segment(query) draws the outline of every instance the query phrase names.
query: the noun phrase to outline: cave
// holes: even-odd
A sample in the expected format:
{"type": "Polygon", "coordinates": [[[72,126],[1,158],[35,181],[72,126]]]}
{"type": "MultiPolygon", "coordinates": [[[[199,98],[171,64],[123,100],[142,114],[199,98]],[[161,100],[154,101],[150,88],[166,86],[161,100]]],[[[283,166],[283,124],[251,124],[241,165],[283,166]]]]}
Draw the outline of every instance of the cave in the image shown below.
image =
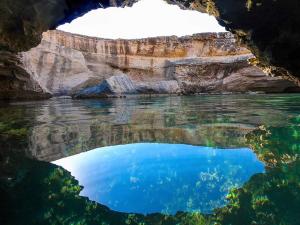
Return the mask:
{"type": "MultiPolygon", "coordinates": [[[[178,5],[184,9],[192,9],[208,13],[216,17],[219,23],[232,33],[241,45],[246,46],[254,54],[256,58],[252,60],[252,64],[261,67],[265,73],[274,76],[279,76],[291,81],[299,85],[299,35],[298,28],[300,22],[297,15],[299,11],[299,3],[295,0],[286,2],[281,0],[277,1],[270,0],[266,1],[235,1],[231,0],[221,1],[201,1],[189,1],[169,0],[168,3],[178,5]]],[[[104,8],[112,6],[124,7],[133,5],[136,1],[111,1],[85,0],[67,1],[62,2],[50,1],[18,1],[13,3],[9,1],[3,1],[1,4],[1,33],[0,48],[3,53],[1,55],[1,93],[0,95],[2,99],[12,99],[49,98],[49,94],[40,89],[36,83],[30,77],[19,65],[20,63],[18,58],[15,54],[22,51],[26,51],[38,45],[41,41],[43,32],[54,29],[58,26],[84,14],[90,10],[95,9],[100,7],[104,8]]]]}
{"type": "MultiPolygon", "coordinates": [[[[298,33],[299,20],[297,14],[299,11],[299,3],[295,0],[291,0],[287,2],[281,0],[277,1],[270,0],[266,1],[235,1],[231,0],[221,1],[201,1],[188,1],[170,0],[169,3],[176,4],[185,9],[194,9],[214,15],[222,26],[225,26],[227,30],[233,33],[241,43],[246,45],[254,54],[257,58],[254,63],[262,67],[268,72],[276,76],[284,76],[288,79],[298,82],[299,72],[298,64],[299,54],[299,31],[298,33]]],[[[71,21],[75,18],[82,15],[92,9],[100,7],[118,6],[121,7],[132,4],[137,1],[116,1],[78,0],[76,1],[51,2],[45,1],[18,1],[14,3],[7,1],[1,2],[1,50],[15,52],[27,50],[39,44],[43,32],[51,29],[55,29],[58,25],[71,21]]]]}
{"type": "Polygon", "coordinates": [[[195,10],[213,15],[228,32],[196,34],[183,37],[152,37],[133,40],[97,38],[55,30],[59,26],[70,22],[94,9],[101,8],[131,6],[139,0],[19,0],[15,1],[3,0],[0,5],[0,224],[24,225],[33,224],[54,224],[171,225],[175,224],[198,225],[222,224],[243,225],[249,224],[276,225],[281,224],[300,225],[300,162],[299,158],[300,144],[300,25],[300,2],[295,0],[164,0],[185,10],[195,10]]]}

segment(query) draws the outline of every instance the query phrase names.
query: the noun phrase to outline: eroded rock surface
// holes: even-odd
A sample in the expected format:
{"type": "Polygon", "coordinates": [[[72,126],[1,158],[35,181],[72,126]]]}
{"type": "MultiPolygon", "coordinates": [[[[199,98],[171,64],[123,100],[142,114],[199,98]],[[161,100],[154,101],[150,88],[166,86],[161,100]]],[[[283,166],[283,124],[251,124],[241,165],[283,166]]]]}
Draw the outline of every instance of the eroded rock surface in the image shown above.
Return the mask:
{"type": "Polygon", "coordinates": [[[51,95],[43,89],[40,86],[34,78],[27,72],[18,55],[12,53],[7,51],[0,51],[0,100],[21,99],[42,99],[49,98],[51,95]]]}
{"type": "Polygon", "coordinates": [[[250,91],[281,92],[293,89],[297,90],[296,85],[289,81],[285,81],[278,77],[274,78],[266,76],[262,70],[248,64],[248,60],[254,57],[248,49],[239,46],[231,33],[208,33],[178,38],[174,36],[170,37],[162,37],[131,40],[115,40],[96,38],[72,34],[60,31],[50,31],[44,34],[41,44],[27,52],[22,53],[22,61],[27,70],[31,75],[41,86],[44,90],[55,95],[74,95],[78,97],[103,97],[109,95],[136,94],[145,93],[174,94],[182,93],[186,94],[214,92],[246,92],[250,91]]]}
{"type": "MultiPolygon", "coordinates": [[[[257,59],[254,63],[265,69],[268,73],[278,76],[283,76],[287,79],[293,80],[299,84],[300,70],[299,62],[300,60],[300,31],[299,27],[300,23],[300,16],[299,18],[300,6],[298,0],[267,0],[263,1],[259,0],[166,0],[167,2],[176,4],[183,8],[193,9],[214,15],[223,26],[230,31],[235,34],[239,41],[247,45],[255,55],[257,59]]],[[[8,50],[13,52],[20,51],[25,51],[35,46],[40,42],[42,32],[52,29],[65,22],[70,22],[75,18],[82,15],[90,10],[101,7],[120,6],[131,5],[138,0],[56,0],[50,1],[38,0],[24,1],[18,0],[16,1],[4,0],[0,2],[0,49],[8,50]]]]}
{"type": "Polygon", "coordinates": [[[299,15],[300,11],[300,6],[298,0],[244,0],[167,0],[167,2],[179,5],[183,8],[195,9],[202,12],[206,12],[216,17],[220,24],[225,27],[229,31],[234,34],[237,39],[248,47],[257,58],[253,63],[258,65],[270,74],[277,76],[283,76],[287,79],[292,80],[300,86],[300,40],[300,19],[299,15]]]}

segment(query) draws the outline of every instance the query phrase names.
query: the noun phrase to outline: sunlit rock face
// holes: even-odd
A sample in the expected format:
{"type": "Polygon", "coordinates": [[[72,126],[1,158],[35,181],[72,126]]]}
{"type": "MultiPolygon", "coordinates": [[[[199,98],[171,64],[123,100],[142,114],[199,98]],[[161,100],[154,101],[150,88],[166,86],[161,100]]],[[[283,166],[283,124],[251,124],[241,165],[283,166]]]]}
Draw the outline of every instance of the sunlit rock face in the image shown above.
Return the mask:
{"type": "MultiPolygon", "coordinates": [[[[183,8],[189,8],[212,14],[218,19],[220,23],[237,36],[239,40],[246,44],[256,56],[259,60],[259,65],[272,72],[277,75],[284,75],[292,80],[291,76],[299,78],[300,71],[299,60],[299,38],[300,34],[299,29],[300,19],[298,15],[300,10],[299,5],[297,0],[291,0],[287,1],[279,0],[276,1],[270,0],[263,1],[251,0],[167,0],[167,2],[179,5],[183,8]]],[[[36,46],[40,42],[42,32],[52,29],[65,22],[69,22],[73,19],[93,9],[100,7],[119,6],[131,5],[138,0],[85,0],[67,1],[69,0],[45,2],[40,0],[34,0],[29,3],[25,1],[15,1],[3,0],[0,5],[1,14],[0,31],[0,49],[4,49],[12,51],[24,51],[36,46]]]]}
{"type": "Polygon", "coordinates": [[[287,79],[294,80],[299,86],[300,68],[300,57],[299,53],[300,47],[300,28],[299,30],[300,20],[299,16],[300,8],[299,1],[295,0],[283,1],[285,0],[266,0],[262,1],[258,0],[173,0],[166,0],[170,3],[177,4],[184,8],[194,9],[214,15],[218,20],[220,24],[224,26],[237,37],[239,41],[248,46],[257,58],[254,63],[265,69],[268,72],[276,75],[283,76],[287,79]]]}
{"type": "Polygon", "coordinates": [[[38,45],[41,40],[43,32],[54,28],[58,25],[71,20],[93,9],[110,5],[121,6],[123,1],[113,0],[115,1],[106,1],[102,4],[97,0],[81,0],[71,1],[67,0],[59,1],[48,1],[38,0],[26,1],[18,0],[16,1],[4,0],[0,2],[0,90],[0,99],[34,99],[49,98],[51,95],[43,90],[38,84],[20,65],[18,57],[15,53],[22,51],[27,50],[38,45]]]}
{"type": "Polygon", "coordinates": [[[22,64],[19,57],[11,52],[5,51],[0,51],[0,100],[15,99],[43,99],[48,98],[51,96],[48,92],[41,88],[37,81],[28,73],[22,64]]]}
{"type": "Polygon", "coordinates": [[[104,97],[109,95],[155,93],[163,94],[213,92],[245,92],[250,91],[283,92],[296,86],[291,82],[266,76],[261,70],[248,64],[248,59],[253,58],[252,54],[245,48],[238,46],[233,36],[229,33],[211,33],[199,34],[179,38],[175,36],[139,39],[135,40],[115,40],[96,38],[72,34],[60,31],[50,31],[44,33],[42,43],[29,51],[22,53],[22,61],[27,70],[42,87],[46,91],[56,95],[74,95],[78,97],[104,97]]]}
{"type": "MultiPolygon", "coordinates": [[[[189,8],[209,13],[215,16],[221,24],[234,34],[240,41],[248,46],[257,58],[253,63],[257,64],[268,72],[276,76],[283,76],[287,79],[293,80],[299,84],[299,76],[300,72],[299,61],[299,38],[300,34],[299,29],[300,19],[298,15],[300,10],[299,5],[297,0],[289,0],[288,2],[281,0],[276,1],[268,0],[263,2],[252,0],[245,1],[239,0],[167,0],[167,2],[176,4],[184,8],[189,8]]],[[[90,10],[100,7],[119,6],[131,5],[138,0],[116,0],[112,1],[96,0],[83,0],[69,1],[69,0],[45,2],[40,0],[34,0],[29,3],[25,1],[13,1],[5,0],[0,3],[0,50],[15,52],[26,51],[40,43],[43,32],[52,29],[65,22],[70,22],[75,18],[82,15],[90,10]]],[[[7,88],[6,81],[1,85],[7,88]]]]}

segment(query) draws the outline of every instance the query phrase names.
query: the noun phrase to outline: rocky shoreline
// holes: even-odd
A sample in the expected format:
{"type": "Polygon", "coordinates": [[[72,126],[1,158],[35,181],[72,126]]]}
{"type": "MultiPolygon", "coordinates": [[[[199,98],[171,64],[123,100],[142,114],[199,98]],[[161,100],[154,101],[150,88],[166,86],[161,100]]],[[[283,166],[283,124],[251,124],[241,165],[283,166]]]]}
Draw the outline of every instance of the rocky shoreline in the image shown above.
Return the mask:
{"type": "Polygon", "coordinates": [[[44,92],[49,93],[53,96],[68,95],[77,98],[92,98],[115,97],[134,94],[182,94],[187,95],[201,93],[237,93],[258,92],[273,93],[296,92],[300,90],[295,84],[277,77],[266,76],[261,69],[249,64],[248,60],[254,58],[249,50],[238,45],[232,34],[228,33],[210,33],[196,34],[191,36],[177,37],[173,36],[126,40],[119,39],[115,40],[90,37],[55,30],[44,33],[41,44],[27,52],[20,53],[20,59],[25,69],[38,84],[44,92]]]}

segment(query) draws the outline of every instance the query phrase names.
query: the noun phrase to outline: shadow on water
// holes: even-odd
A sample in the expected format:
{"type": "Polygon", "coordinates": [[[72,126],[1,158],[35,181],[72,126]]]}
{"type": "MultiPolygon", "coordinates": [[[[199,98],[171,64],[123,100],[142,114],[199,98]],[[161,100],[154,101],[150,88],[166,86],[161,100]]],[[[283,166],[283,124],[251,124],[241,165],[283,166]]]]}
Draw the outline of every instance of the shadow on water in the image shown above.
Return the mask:
{"type": "Polygon", "coordinates": [[[283,96],[277,95],[263,96],[226,96],[188,97],[134,100],[112,101],[105,106],[93,107],[98,101],[51,101],[40,103],[16,104],[3,106],[0,110],[0,140],[1,145],[0,160],[1,177],[0,184],[0,224],[159,224],[252,224],[273,225],[284,224],[300,225],[300,163],[299,159],[300,145],[300,95],[283,96]],[[249,147],[266,166],[265,173],[257,173],[241,186],[232,188],[226,197],[228,203],[207,214],[196,212],[180,212],[170,215],[157,213],[145,215],[116,212],[79,194],[83,188],[71,173],[59,166],[37,160],[52,161],[98,147],[109,145],[149,142],[183,143],[195,145],[231,148],[249,147]],[[138,102],[148,101],[152,104],[142,104],[138,102]],[[156,130],[163,130],[158,135],[156,130]]]}

